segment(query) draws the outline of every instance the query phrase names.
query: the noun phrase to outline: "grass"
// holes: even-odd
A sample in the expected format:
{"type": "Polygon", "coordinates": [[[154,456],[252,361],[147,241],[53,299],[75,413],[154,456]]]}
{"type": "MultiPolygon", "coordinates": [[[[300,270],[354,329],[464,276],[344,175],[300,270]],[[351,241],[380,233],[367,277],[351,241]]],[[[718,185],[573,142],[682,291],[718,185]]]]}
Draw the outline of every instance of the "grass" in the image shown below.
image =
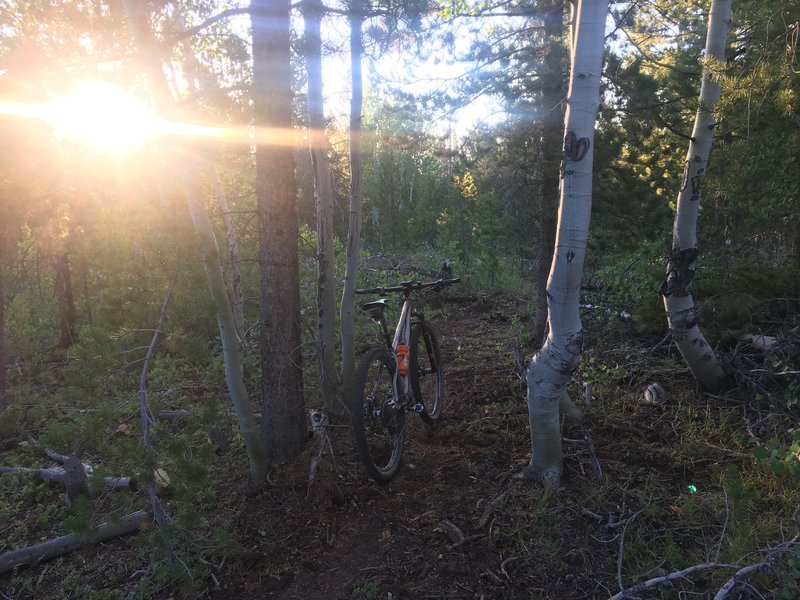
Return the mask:
{"type": "MultiPolygon", "coordinates": [[[[608,320],[586,317],[586,352],[569,390],[580,400],[584,381],[589,383],[595,399],[583,409],[604,473],[602,480],[593,477],[590,457],[583,443],[565,443],[565,488],[558,494],[509,479],[508,470],[523,466],[529,451],[528,423],[521,384],[512,373],[509,334],[515,323],[505,316],[516,311],[512,301],[496,300],[501,306],[464,308],[461,316],[442,311],[436,319],[448,347],[447,384],[451,392],[442,425],[433,432],[426,456],[436,447],[449,448],[448,463],[420,463],[416,472],[446,476],[446,498],[422,509],[409,508],[391,486],[376,488],[342,466],[324,465],[322,478],[339,499],[341,516],[326,505],[308,512],[332,524],[326,536],[365,513],[377,521],[376,507],[398,502],[397,523],[452,514],[468,538],[486,532],[486,537],[456,549],[436,547],[437,538],[424,537],[422,561],[431,566],[425,585],[443,584],[455,576],[436,572],[451,554],[479,576],[490,568],[502,585],[488,575],[477,580],[487,597],[518,598],[525,587],[533,597],[553,598],[617,592],[618,570],[624,586],[685,567],[716,560],[744,565],[760,561],[766,549],[797,534],[795,511],[800,503],[798,479],[774,474],[768,462],[754,459],[751,450],[797,418],[790,412],[772,412],[736,396],[712,397],[701,394],[667,346],[651,351],[658,339],[641,338],[627,326],[608,329],[608,320]],[[645,386],[658,381],[669,395],[662,405],[645,404],[642,397],[645,386]],[[489,502],[505,493],[508,499],[492,511],[483,527],[479,524],[489,502]]],[[[26,594],[53,597],[150,597],[162,589],[187,598],[210,585],[210,573],[226,558],[236,564],[271,543],[282,526],[281,557],[271,556],[256,569],[297,570],[296,547],[322,553],[325,544],[305,536],[305,472],[283,472],[276,479],[283,487],[251,502],[243,492],[247,478],[241,445],[226,409],[213,409],[223,390],[204,369],[164,358],[154,381],[174,406],[193,409],[199,417],[185,424],[159,424],[155,437],[161,463],[171,474],[175,487],[162,500],[176,524],[170,531],[181,565],[168,573],[160,539],[153,531],[102,550],[110,573],[106,580],[67,576],[83,558],[67,558],[14,574],[14,586],[26,594]],[[222,428],[233,446],[228,454],[216,455],[205,436],[209,423],[222,428]],[[131,583],[129,572],[143,572],[131,583]]],[[[63,452],[75,450],[109,474],[133,474],[149,478],[141,458],[136,419],[132,436],[114,433],[123,416],[130,416],[129,390],[117,390],[108,410],[80,415],[58,412],[63,398],[50,376],[37,395],[36,410],[16,412],[8,429],[28,439],[3,455],[3,463],[41,467],[46,443],[63,452]]],[[[148,504],[143,494],[102,494],[82,516],[64,506],[58,486],[18,474],[0,478],[0,539],[5,550],[53,537],[58,524],[79,517],[96,522],[148,504]]],[[[786,600],[797,597],[800,557],[794,556],[748,581],[764,593],[786,600]]],[[[673,599],[682,591],[698,594],[716,591],[732,572],[718,569],[663,593],[673,599]]],[[[355,598],[381,597],[395,585],[390,573],[351,583],[345,592],[355,598]]],[[[426,480],[419,489],[433,495],[435,484],[426,480]]],[[[581,430],[566,430],[565,437],[581,440],[581,430]]],[[[643,598],[658,598],[661,591],[650,591],[643,598]]],[[[408,535],[427,531],[415,524],[408,535]]],[[[379,554],[363,564],[379,565],[379,554]]],[[[403,528],[394,530],[392,541],[404,534],[403,528]]],[[[255,570],[245,565],[243,578],[255,570]]]]}
{"type": "MultiPolygon", "coordinates": [[[[656,572],[667,572],[710,561],[741,563],[756,562],[766,549],[797,534],[797,526],[790,517],[800,502],[800,487],[796,478],[775,476],[765,464],[753,459],[752,450],[756,444],[748,430],[748,419],[753,418],[745,397],[718,398],[701,395],[692,381],[679,370],[664,371],[664,359],[621,337],[592,336],[592,349],[585,354],[580,371],[583,379],[590,383],[597,401],[586,410],[590,426],[601,437],[611,428],[612,439],[596,442],[599,447],[614,445],[614,458],[625,457],[625,461],[606,460],[606,484],[589,491],[582,480],[574,481],[586,495],[581,499],[601,514],[611,510],[619,520],[631,519],[638,509],[644,511],[627,522],[621,575],[628,586],[656,572]],[[643,387],[654,381],[663,384],[669,396],[665,404],[655,407],[642,402],[643,387]]],[[[778,595],[795,584],[786,577],[791,568],[778,565],[777,573],[760,576],[760,584],[778,595]]],[[[708,588],[719,585],[731,575],[727,570],[709,574],[708,588]]]]}

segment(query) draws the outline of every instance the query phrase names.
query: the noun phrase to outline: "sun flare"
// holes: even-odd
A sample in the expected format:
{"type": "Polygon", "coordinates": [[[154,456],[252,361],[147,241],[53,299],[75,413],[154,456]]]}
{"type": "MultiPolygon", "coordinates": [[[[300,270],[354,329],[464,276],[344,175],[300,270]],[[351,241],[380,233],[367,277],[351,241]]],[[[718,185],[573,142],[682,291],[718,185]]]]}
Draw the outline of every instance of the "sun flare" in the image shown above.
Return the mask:
{"type": "Polygon", "coordinates": [[[148,110],[147,106],[123,88],[106,82],[96,81],[86,81],[71,93],[49,102],[46,119],[52,123],[56,138],[71,141],[81,142],[99,151],[117,154],[140,147],[159,134],[160,123],[153,113],[148,110]]]}
{"type": "Polygon", "coordinates": [[[306,143],[304,131],[293,128],[275,128],[242,124],[229,124],[165,119],[156,115],[141,101],[123,87],[99,80],[88,80],[77,86],[71,91],[44,103],[19,102],[11,98],[0,98],[0,118],[7,117],[37,120],[49,124],[54,140],[61,142],[79,143],[98,152],[113,155],[121,155],[140,148],[156,138],[217,140],[222,143],[292,147],[306,143]]]}

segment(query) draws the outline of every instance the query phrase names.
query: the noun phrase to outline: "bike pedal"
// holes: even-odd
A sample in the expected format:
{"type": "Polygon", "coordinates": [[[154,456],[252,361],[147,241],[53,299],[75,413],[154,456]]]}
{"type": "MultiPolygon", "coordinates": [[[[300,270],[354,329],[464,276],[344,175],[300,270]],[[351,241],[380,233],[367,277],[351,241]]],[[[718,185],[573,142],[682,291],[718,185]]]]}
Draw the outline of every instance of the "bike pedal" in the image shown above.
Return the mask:
{"type": "Polygon", "coordinates": [[[426,411],[425,406],[421,403],[416,403],[407,407],[407,411],[410,412],[422,413],[426,411]]]}

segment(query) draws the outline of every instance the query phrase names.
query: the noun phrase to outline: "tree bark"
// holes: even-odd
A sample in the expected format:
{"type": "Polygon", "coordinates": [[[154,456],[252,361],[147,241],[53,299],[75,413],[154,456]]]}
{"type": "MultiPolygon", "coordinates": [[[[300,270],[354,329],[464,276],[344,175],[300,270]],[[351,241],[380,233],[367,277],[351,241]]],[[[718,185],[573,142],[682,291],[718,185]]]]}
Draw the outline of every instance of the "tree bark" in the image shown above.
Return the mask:
{"type": "Polygon", "coordinates": [[[216,238],[198,183],[199,175],[189,170],[184,173],[184,187],[187,197],[190,214],[195,228],[203,259],[203,264],[215,310],[224,359],[226,381],[249,460],[251,478],[256,485],[267,482],[270,468],[266,447],[259,434],[259,429],[244,381],[244,371],[234,315],[224,280],[216,238]]]}
{"type": "Polygon", "coordinates": [[[307,103],[309,127],[308,138],[315,188],[318,275],[317,282],[317,348],[320,382],[325,408],[331,415],[342,416],[344,411],[339,390],[335,356],[336,307],[335,290],[335,264],[333,230],[333,212],[334,206],[331,171],[328,156],[328,141],[324,116],[324,105],[320,27],[323,13],[323,6],[321,0],[304,0],[303,13],[305,28],[305,48],[308,88],[307,93],[307,103]]]}
{"type": "Polygon", "coordinates": [[[120,522],[100,525],[96,531],[88,534],[71,534],[59,537],[52,540],[0,555],[0,573],[4,573],[20,566],[34,564],[63,555],[89,544],[106,542],[121,536],[134,533],[143,528],[149,518],[145,511],[138,511],[124,516],[120,522]]]}
{"type": "Polygon", "coordinates": [[[563,120],[562,113],[562,103],[565,97],[564,72],[568,55],[564,39],[564,0],[551,0],[543,7],[544,35],[544,54],[542,79],[547,82],[542,91],[540,111],[544,115],[541,124],[542,171],[541,188],[539,192],[539,218],[540,246],[535,275],[535,289],[536,307],[531,332],[533,351],[538,350],[544,342],[548,317],[547,302],[547,281],[553,255],[559,190],[558,162],[563,120]]]}
{"type": "Polygon", "coordinates": [[[353,0],[351,4],[350,31],[351,73],[352,83],[350,113],[350,139],[349,144],[350,166],[350,198],[348,232],[346,252],[346,270],[340,311],[342,346],[342,391],[346,402],[353,398],[355,382],[355,327],[354,322],[355,300],[355,291],[357,284],[359,257],[361,245],[362,207],[362,188],[361,184],[362,166],[362,116],[363,94],[362,69],[362,44],[361,35],[363,20],[363,0],[353,0]]]}
{"type": "MultiPolygon", "coordinates": [[[[10,473],[22,473],[36,475],[45,481],[54,481],[64,484],[65,470],[61,468],[40,469],[20,467],[0,467],[0,475],[10,473]]],[[[108,476],[103,478],[103,482],[106,489],[111,490],[119,490],[126,489],[134,491],[138,488],[137,480],[133,477],[112,477],[108,476]]],[[[84,465],[80,465],[82,470],[84,465]]]]}
{"type": "MultiPolygon", "coordinates": [[[[225,362],[226,381],[248,456],[251,476],[256,485],[267,482],[270,467],[264,442],[259,435],[252,406],[244,384],[243,369],[232,309],[223,277],[218,247],[201,191],[198,185],[198,176],[187,157],[180,168],[189,210],[199,240],[209,287],[216,310],[216,315],[225,362]]],[[[132,30],[139,47],[142,63],[158,105],[164,112],[172,106],[172,99],[162,68],[157,45],[150,30],[143,4],[133,0],[124,0],[123,4],[132,30]]]]}
{"type": "Polygon", "coordinates": [[[89,496],[89,488],[87,475],[80,460],[74,457],[66,457],[64,464],[64,472],[63,483],[65,487],[68,503],[71,504],[79,498],[89,496]]]}
{"type": "MultiPolygon", "coordinates": [[[[298,224],[294,158],[292,146],[269,145],[261,143],[256,146],[256,189],[259,221],[261,274],[261,328],[262,402],[263,408],[262,433],[270,457],[275,463],[284,464],[296,458],[308,442],[302,384],[299,281],[298,224]]],[[[292,77],[290,58],[290,0],[255,0],[250,4],[253,34],[253,83],[255,124],[287,131],[291,129],[292,77]]]]}
{"type": "Polygon", "coordinates": [[[712,144],[715,121],[714,110],[720,101],[721,87],[715,71],[716,63],[724,63],[731,9],[731,0],[713,0],[709,17],[705,56],[699,103],[691,139],[685,163],[683,180],[678,197],[673,232],[672,250],[667,264],[666,277],[660,288],[671,333],[690,370],[704,389],[711,392],[719,391],[725,383],[725,375],[716,356],[699,328],[696,310],[691,292],[691,282],[697,269],[698,247],[696,231],[702,180],[705,173],[712,144]]]}
{"type": "Polygon", "coordinates": [[[533,358],[527,373],[529,418],[532,444],[532,459],[527,473],[550,487],[559,487],[563,471],[559,414],[559,403],[566,400],[566,384],[579,359],[582,341],[579,307],[579,297],[591,208],[594,127],[599,104],[599,88],[603,54],[605,23],[608,6],[608,0],[581,0],[577,10],[578,27],[571,67],[560,182],[560,198],[555,250],[547,287],[549,319],[549,335],[543,346],[533,358]]]}
{"type": "Polygon", "coordinates": [[[244,300],[242,290],[242,277],[239,262],[239,248],[236,233],[234,229],[226,194],[218,170],[215,165],[211,165],[212,182],[217,200],[222,216],[226,232],[227,244],[227,271],[229,275],[229,279],[233,313],[237,334],[241,342],[245,330],[244,313],[244,300]]]}

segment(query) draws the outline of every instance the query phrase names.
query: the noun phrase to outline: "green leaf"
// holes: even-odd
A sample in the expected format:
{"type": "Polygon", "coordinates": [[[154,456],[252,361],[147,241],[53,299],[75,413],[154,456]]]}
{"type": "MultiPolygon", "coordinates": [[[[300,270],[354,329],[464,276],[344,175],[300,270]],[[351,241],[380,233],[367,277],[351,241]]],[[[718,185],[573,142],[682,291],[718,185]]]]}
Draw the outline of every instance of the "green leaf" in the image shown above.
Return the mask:
{"type": "Polygon", "coordinates": [[[766,448],[771,451],[778,449],[780,446],[780,442],[778,438],[777,437],[773,437],[768,440],[765,445],[766,448]]]}
{"type": "Polygon", "coordinates": [[[757,447],[753,449],[753,454],[757,459],[764,460],[770,457],[771,454],[769,450],[763,447],[757,447]]]}
{"type": "Polygon", "coordinates": [[[771,463],[771,468],[774,474],[779,476],[785,474],[786,470],[786,466],[781,462],[776,461],[771,463]]]}

